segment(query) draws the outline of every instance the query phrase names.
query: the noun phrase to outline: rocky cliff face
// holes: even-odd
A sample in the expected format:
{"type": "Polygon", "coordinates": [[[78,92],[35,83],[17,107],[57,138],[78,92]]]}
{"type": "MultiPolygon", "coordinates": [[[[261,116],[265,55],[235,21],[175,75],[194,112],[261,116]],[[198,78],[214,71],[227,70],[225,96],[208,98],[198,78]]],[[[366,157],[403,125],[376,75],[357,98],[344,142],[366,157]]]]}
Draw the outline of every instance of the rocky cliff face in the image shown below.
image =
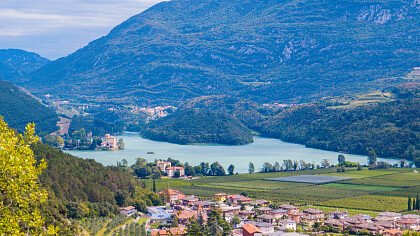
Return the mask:
{"type": "Polygon", "coordinates": [[[104,97],[110,97],[122,103],[146,104],[148,100],[158,104],[175,104],[197,96],[228,94],[258,101],[272,101],[285,100],[300,101],[327,95],[335,95],[368,89],[366,83],[379,78],[405,74],[419,62],[414,59],[419,57],[419,45],[418,30],[420,26],[419,1],[323,0],[319,1],[299,0],[269,0],[265,1],[235,0],[174,0],[158,4],[142,13],[132,17],[115,28],[106,36],[92,42],[87,46],[66,57],[50,63],[32,74],[32,82],[25,84],[36,92],[49,92],[67,96],[81,96],[86,99],[99,101],[104,97]]]}

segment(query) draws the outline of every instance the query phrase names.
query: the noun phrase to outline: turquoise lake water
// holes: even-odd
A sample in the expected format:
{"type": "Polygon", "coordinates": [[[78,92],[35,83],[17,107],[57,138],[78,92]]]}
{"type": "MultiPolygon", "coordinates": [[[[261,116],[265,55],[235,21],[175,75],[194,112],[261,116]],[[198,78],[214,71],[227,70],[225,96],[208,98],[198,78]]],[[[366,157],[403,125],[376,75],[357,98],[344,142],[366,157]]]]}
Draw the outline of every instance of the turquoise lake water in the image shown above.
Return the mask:
{"type": "MultiPolygon", "coordinates": [[[[105,165],[113,165],[125,158],[129,164],[134,163],[136,158],[141,157],[151,161],[158,159],[165,159],[169,157],[195,165],[201,162],[211,162],[218,161],[226,168],[232,163],[235,167],[235,172],[243,173],[247,172],[249,162],[253,162],[257,171],[261,168],[264,162],[269,162],[273,164],[276,160],[281,164],[283,159],[300,160],[311,163],[320,164],[323,159],[327,159],[330,164],[337,164],[337,156],[341,153],[310,148],[297,144],[289,143],[276,139],[258,137],[254,137],[254,143],[242,146],[206,145],[180,145],[163,142],[152,141],[141,137],[136,133],[125,133],[117,137],[124,138],[125,150],[115,151],[65,151],[71,154],[80,157],[93,159],[105,165]],[[147,154],[147,152],[154,152],[154,154],[147,154]]],[[[367,164],[367,156],[345,154],[346,160],[367,164]]],[[[393,164],[397,162],[397,160],[378,158],[378,161],[386,161],[393,164]]]]}

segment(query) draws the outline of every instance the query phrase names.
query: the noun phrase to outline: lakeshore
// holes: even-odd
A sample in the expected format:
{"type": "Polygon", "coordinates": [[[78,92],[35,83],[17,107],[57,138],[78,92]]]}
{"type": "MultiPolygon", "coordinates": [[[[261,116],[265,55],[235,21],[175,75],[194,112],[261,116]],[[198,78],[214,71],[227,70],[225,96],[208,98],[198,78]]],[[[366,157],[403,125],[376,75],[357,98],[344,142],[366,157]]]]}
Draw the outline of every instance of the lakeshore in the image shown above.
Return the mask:
{"type": "MultiPolygon", "coordinates": [[[[257,169],[261,168],[264,162],[281,162],[285,159],[298,160],[303,160],[309,163],[320,164],[323,159],[327,159],[330,164],[337,164],[337,156],[341,153],[310,148],[308,148],[303,145],[284,142],[278,139],[266,138],[255,136],[253,143],[247,145],[241,146],[209,145],[181,145],[164,142],[153,141],[143,138],[136,133],[126,132],[117,138],[123,138],[125,145],[125,149],[115,152],[81,151],[65,151],[68,153],[83,158],[91,158],[105,165],[115,165],[125,159],[130,165],[134,163],[136,158],[140,157],[150,161],[157,159],[164,159],[171,158],[179,160],[184,163],[187,162],[193,166],[201,162],[212,162],[216,161],[226,167],[231,164],[235,165],[235,170],[240,173],[247,173],[249,162],[253,162],[257,169]]],[[[367,157],[362,155],[343,154],[346,156],[346,160],[363,164],[367,164],[367,157]]],[[[397,163],[399,160],[391,159],[378,158],[378,161],[385,161],[391,164],[397,163]]]]}

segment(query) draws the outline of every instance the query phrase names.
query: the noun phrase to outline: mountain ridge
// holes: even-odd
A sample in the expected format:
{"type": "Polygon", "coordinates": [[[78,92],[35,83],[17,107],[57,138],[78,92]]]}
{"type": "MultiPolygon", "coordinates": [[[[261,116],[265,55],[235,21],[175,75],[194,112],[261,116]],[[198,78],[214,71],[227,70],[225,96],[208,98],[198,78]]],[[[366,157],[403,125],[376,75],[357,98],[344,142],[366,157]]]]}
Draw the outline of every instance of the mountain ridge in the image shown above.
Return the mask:
{"type": "Polygon", "coordinates": [[[174,0],[160,3],[118,25],[107,35],[92,42],[87,46],[66,57],[57,60],[35,71],[28,86],[35,92],[52,92],[64,96],[79,95],[85,99],[100,102],[97,95],[117,99],[123,103],[146,104],[149,99],[158,104],[175,104],[199,96],[229,94],[259,101],[293,100],[298,101],[345,93],[349,90],[367,90],[366,83],[379,78],[390,77],[407,73],[416,63],[413,59],[420,53],[412,49],[420,46],[415,31],[419,16],[420,4],[415,1],[378,1],[354,0],[337,3],[331,0],[314,2],[290,0],[261,2],[243,1],[206,1],[174,0]],[[63,91],[62,86],[69,86],[63,91]]]}
{"type": "Polygon", "coordinates": [[[50,62],[50,60],[39,55],[39,54],[19,49],[0,49],[0,79],[7,80],[14,83],[23,82],[26,76],[33,71],[45,65],[50,62]]]}

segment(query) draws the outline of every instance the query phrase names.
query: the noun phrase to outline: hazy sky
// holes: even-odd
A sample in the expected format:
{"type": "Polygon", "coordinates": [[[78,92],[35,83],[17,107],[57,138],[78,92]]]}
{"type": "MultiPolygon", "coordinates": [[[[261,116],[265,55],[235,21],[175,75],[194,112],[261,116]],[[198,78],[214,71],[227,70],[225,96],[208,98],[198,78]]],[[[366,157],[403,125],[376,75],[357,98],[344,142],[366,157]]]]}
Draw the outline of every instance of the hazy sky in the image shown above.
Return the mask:
{"type": "Polygon", "coordinates": [[[86,45],[91,41],[99,37],[107,34],[112,28],[133,15],[134,15],[163,0],[0,0],[0,49],[7,48],[17,48],[35,52],[50,59],[54,59],[65,56],[86,45]]]}

